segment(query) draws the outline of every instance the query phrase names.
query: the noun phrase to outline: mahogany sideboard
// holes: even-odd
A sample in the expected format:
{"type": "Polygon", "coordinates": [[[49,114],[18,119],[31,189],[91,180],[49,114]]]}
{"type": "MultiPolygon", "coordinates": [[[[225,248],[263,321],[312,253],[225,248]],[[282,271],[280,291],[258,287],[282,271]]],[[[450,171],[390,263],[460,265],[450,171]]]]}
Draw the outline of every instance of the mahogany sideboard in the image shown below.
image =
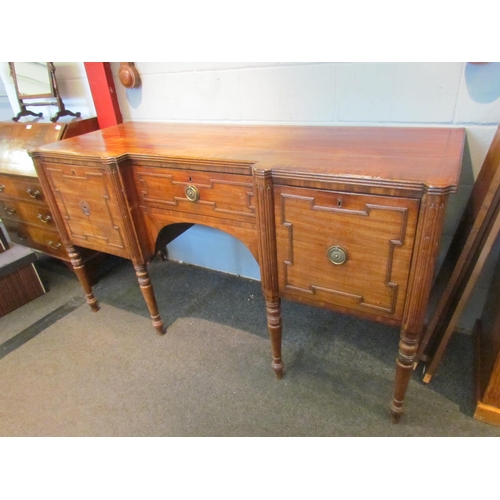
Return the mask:
{"type": "MultiPolygon", "coordinates": [[[[0,216],[11,241],[57,258],[70,265],[70,258],[63,244],[46,199],[45,193],[41,186],[32,160],[28,154],[28,149],[99,129],[97,118],[90,118],[55,123],[34,121],[30,122],[0,122],[0,216]]],[[[87,262],[94,260],[97,256],[96,252],[82,249],[87,262]]]]}
{"type": "Polygon", "coordinates": [[[282,322],[280,301],[281,297],[401,327],[401,332],[391,413],[395,422],[399,420],[421,334],[434,273],[448,195],[457,189],[465,137],[465,129],[451,128],[212,125],[130,122],[37,148],[30,152],[62,239],[85,292],[88,304],[95,312],[99,308],[90,284],[86,282],[78,246],[131,259],[154,326],[159,333],[165,333],[146,264],[171,240],[195,223],[220,229],[243,241],[259,263],[272,349],[272,366],[279,379],[284,371],[281,353],[282,322]]]}

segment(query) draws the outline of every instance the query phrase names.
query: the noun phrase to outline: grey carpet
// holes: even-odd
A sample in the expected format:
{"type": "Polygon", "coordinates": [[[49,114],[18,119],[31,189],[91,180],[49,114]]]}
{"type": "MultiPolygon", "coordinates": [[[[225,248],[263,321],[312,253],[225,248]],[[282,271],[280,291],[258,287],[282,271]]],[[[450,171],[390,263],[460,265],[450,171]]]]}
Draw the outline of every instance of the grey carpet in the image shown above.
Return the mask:
{"type": "Polygon", "coordinates": [[[51,315],[58,307],[65,307],[67,303],[73,299],[80,302],[83,296],[81,287],[72,272],[67,269],[66,266],[58,261],[41,256],[39,261],[35,264],[46,289],[47,293],[11,313],[0,318],[0,345],[4,344],[9,339],[29,328],[38,321],[44,321],[47,315],[51,315]]]}
{"type": "MultiPolygon", "coordinates": [[[[406,415],[398,426],[391,423],[388,407],[391,398],[398,339],[398,329],[290,302],[283,303],[285,379],[277,382],[270,367],[270,345],[267,337],[264,306],[258,282],[170,262],[156,262],[149,268],[162,315],[169,328],[165,337],[155,335],[130,262],[117,262],[94,288],[103,308],[95,314],[85,305],[78,306],[0,359],[0,436],[499,436],[500,428],[473,420],[473,344],[470,335],[455,335],[437,374],[430,385],[423,385],[416,371],[408,389],[406,415]]],[[[72,302],[74,279],[67,270],[49,267],[41,271],[47,279],[68,281],[68,302],[72,302]]]]}

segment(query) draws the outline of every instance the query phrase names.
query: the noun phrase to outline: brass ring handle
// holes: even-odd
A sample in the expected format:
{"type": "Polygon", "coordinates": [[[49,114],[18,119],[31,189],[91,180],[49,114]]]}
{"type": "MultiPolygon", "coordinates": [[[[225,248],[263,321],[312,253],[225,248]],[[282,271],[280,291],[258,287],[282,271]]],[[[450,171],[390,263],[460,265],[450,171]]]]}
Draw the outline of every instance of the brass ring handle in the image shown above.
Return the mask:
{"type": "Polygon", "coordinates": [[[45,217],[40,213],[37,215],[41,222],[47,224],[50,220],[51,222],[51,216],[49,215],[45,216],[45,217]]]}
{"type": "Polygon", "coordinates": [[[188,200],[194,202],[199,200],[200,196],[200,195],[199,191],[197,187],[193,185],[190,185],[185,188],[185,193],[188,200]]]}
{"type": "Polygon", "coordinates": [[[37,198],[39,198],[41,193],[40,192],[39,190],[35,190],[34,193],[29,187],[26,191],[29,196],[36,199],[37,198]]]}
{"type": "Polygon", "coordinates": [[[48,247],[49,246],[55,250],[57,250],[61,247],[61,243],[59,243],[56,245],[53,244],[53,241],[49,241],[48,243],[48,247]]]}
{"type": "Polygon", "coordinates": [[[345,263],[348,259],[348,255],[346,250],[343,248],[339,246],[333,246],[327,249],[327,255],[329,259],[333,264],[337,265],[341,265],[345,263]]]}

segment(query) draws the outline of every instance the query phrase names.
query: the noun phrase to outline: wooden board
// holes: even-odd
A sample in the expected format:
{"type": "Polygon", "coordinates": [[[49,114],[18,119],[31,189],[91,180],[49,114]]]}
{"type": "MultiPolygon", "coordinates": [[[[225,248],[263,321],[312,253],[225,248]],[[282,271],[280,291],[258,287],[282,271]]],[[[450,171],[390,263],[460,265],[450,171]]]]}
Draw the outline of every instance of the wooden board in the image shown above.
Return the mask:
{"type": "MultiPolygon", "coordinates": [[[[498,322],[500,316],[497,312],[495,316],[494,327],[487,321],[485,326],[480,318],[477,320],[474,328],[474,334],[476,338],[476,408],[474,414],[474,418],[483,422],[498,426],[500,426],[500,401],[498,394],[500,387],[499,379],[500,375],[500,364],[498,356],[499,351],[498,346],[498,341],[500,333],[498,322]],[[492,343],[492,338],[494,342],[493,349],[491,349],[492,343]]],[[[486,314],[486,310],[499,303],[492,304],[488,299],[483,316],[486,314]]]]}
{"type": "Polygon", "coordinates": [[[435,287],[444,289],[431,316],[419,346],[414,367],[421,361],[427,363],[423,380],[426,384],[432,379],[473,288],[482,270],[485,261],[494,243],[500,222],[499,212],[500,200],[500,125],[497,130],[472,191],[442,267],[436,280],[435,287]]]}

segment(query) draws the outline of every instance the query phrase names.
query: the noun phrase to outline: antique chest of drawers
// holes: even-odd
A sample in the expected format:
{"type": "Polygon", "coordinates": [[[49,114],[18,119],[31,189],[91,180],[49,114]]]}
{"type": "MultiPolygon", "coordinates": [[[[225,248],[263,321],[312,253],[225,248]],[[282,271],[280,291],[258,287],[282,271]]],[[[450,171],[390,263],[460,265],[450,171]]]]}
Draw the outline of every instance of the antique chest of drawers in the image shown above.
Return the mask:
{"type": "MultiPolygon", "coordinates": [[[[68,138],[98,129],[98,123],[96,118],[57,123],[43,122],[12,123],[8,122],[0,123],[0,217],[12,241],[57,258],[69,264],[70,258],[62,242],[32,161],[27,152],[31,148],[68,138]]],[[[83,250],[86,260],[95,257],[95,252],[83,250]]]]}
{"type": "Polygon", "coordinates": [[[160,334],[165,332],[146,266],[163,245],[195,223],[220,229],[238,238],[250,249],[260,266],[275,373],[280,379],[284,370],[281,355],[282,322],[280,300],[285,298],[402,327],[391,412],[395,421],[399,420],[421,334],[434,272],[447,198],[458,186],[465,135],[464,129],[444,128],[333,127],[257,126],[127,123],[31,150],[56,227],[76,269],[91,308],[98,311],[97,301],[83,275],[78,247],[111,253],[131,259],[155,328],[160,334]]]}

